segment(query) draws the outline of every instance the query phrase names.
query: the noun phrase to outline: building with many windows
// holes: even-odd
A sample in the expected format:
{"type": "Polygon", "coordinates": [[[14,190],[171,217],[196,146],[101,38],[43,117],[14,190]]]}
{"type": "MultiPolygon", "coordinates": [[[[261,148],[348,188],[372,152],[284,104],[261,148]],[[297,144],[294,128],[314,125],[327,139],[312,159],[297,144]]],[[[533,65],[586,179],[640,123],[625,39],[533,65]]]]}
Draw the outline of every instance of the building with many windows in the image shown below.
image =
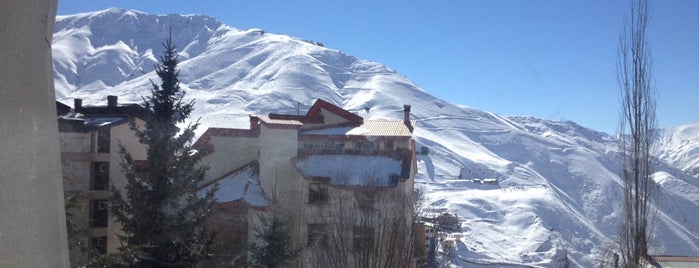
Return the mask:
{"type": "Polygon", "coordinates": [[[415,144],[411,137],[416,123],[410,120],[410,105],[404,105],[404,118],[400,120],[368,120],[319,98],[305,115],[270,114],[266,115],[250,115],[250,129],[208,128],[196,142],[203,156],[202,164],[208,165],[207,184],[218,183],[218,210],[236,212],[238,222],[234,230],[230,220],[220,219],[226,213],[219,213],[219,232],[216,264],[245,263],[247,245],[233,252],[226,241],[247,237],[245,245],[255,241],[255,230],[260,228],[259,216],[278,211],[291,219],[291,234],[294,247],[302,250],[293,267],[322,267],[323,261],[344,254],[355,254],[354,258],[344,258],[348,266],[362,267],[363,260],[405,253],[412,250],[396,240],[388,241],[389,236],[393,237],[398,229],[402,232],[399,239],[411,238],[413,181],[416,171],[415,144]],[[347,252],[333,252],[327,249],[343,247],[347,252]]]}
{"type": "MultiPolygon", "coordinates": [[[[292,267],[323,267],[323,261],[337,261],[337,255],[349,252],[355,258],[344,258],[348,267],[366,267],[360,261],[402,254],[412,255],[412,250],[394,236],[411,239],[413,181],[416,170],[415,144],[411,137],[415,123],[410,120],[410,106],[405,104],[403,120],[367,120],[319,98],[305,115],[270,114],[266,115],[250,115],[249,129],[208,128],[195,143],[202,157],[202,164],[209,167],[202,191],[214,184],[218,185],[216,213],[207,224],[218,232],[213,247],[214,258],[206,264],[212,266],[244,266],[249,260],[248,249],[250,243],[257,242],[255,233],[262,225],[260,218],[273,213],[281,213],[292,221],[290,228],[293,247],[302,250],[292,267]],[[327,249],[340,249],[347,252],[335,252],[327,249]]],[[[146,148],[139,143],[128,122],[143,126],[146,110],[135,104],[118,104],[116,96],[108,96],[107,105],[83,106],[80,99],[75,100],[73,109],[57,102],[60,145],[66,196],[75,196],[74,208],[68,210],[79,229],[77,240],[89,250],[72,249],[71,262],[79,264],[91,255],[118,251],[120,226],[109,216],[108,189],[110,185],[120,188],[126,184],[120,165],[119,147],[124,145],[137,161],[146,159],[146,148]]],[[[402,264],[397,266],[387,262],[388,267],[408,267],[402,264]]]]}
{"type": "Polygon", "coordinates": [[[136,104],[119,104],[116,96],[108,96],[107,105],[91,106],[82,106],[82,99],[75,99],[73,109],[64,104],[57,102],[60,147],[65,196],[71,198],[71,208],[67,211],[72,217],[71,221],[75,224],[77,234],[71,237],[80,246],[71,248],[71,263],[78,264],[84,262],[89,255],[100,254],[116,251],[119,246],[119,241],[116,235],[121,227],[110,218],[108,203],[108,189],[111,183],[120,188],[125,185],[125,179],[120,167],[121,160],[118,147],[123,144],[136,160],[146,160],[146,148],[139,143],[128,123],[133,121],[142,126],[146,110],[136,104]]]}

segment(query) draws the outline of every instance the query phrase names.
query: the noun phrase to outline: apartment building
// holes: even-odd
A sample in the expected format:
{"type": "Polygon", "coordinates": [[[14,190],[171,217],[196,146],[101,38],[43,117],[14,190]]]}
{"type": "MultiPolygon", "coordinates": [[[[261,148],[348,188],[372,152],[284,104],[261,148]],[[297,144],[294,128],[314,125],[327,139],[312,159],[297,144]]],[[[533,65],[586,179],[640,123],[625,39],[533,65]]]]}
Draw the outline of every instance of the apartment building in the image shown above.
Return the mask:
{"type": "Polygon", "coordinates": [[[73,109],[57,101],[59,134],[62,168],[64,179],[64,189],[66,196],[75,195],[75,207],[67,212],[73,215],[74,222],[79,229],[78,239],[82,245],[86,246],[87,252],[75,248],[71,250],[71,263],[82,263],[90,255],[117,251],[119,241],[116,235],[121,227],[109,216],[108,197],[108,189],[110,184],[120,187],[125,186],[125,178],[120,167],[121,159],[118,151],[120,145],[124,145],[136,160],[146,160],[146,148],[139,143],[128,123],[133,121],[142,126],[146,110],[136,104],[119,104],[117,96],[108,96],[107,104],[83,106],[81,99],[75,99],[73,109]]]}
{"type": "MultiPolygon", "coordinates": [[[[316,267],[320,260],[314,254],[330,243],[339,243],[338,238],[349,237],[353,250],[379,248],[381,224],[390,224],[385,221],[372,221],[368,226],[362,215],[392,215],[381,219],[393,219],[392,224],[412,228],[412,211],[404,203],[412,201],[414,177],[416,172],[415,144],[411,137],[416,123],[410,120],[410,105],[403,106],[404,118],[396,120],[368,120],[319,98],[305,115],[272,114],[266,115],[250,115],[250,127],[246,129],[208,128],[195,144],[201,151],[204,164],[209,166],[206,183],[219,183],[217,197],[220,211],[235,209],[245,225],[236,232],[225,232],[217,243],[222,244],[231,239],[225,235],[246,231],[247,243],[255,241],[254,229],[259,228],[258,216],[273,210],[280,211],[292,220],[291,233],[294,247],[303,250],[293,266],[304,267],[316,267]]],[[[246,246],[236,252],[227,249],[228,255],[219,263],[233,263],[247,257],[246,246]]],[[[361,266],[352,261],[350,266],[361,266]]]]}

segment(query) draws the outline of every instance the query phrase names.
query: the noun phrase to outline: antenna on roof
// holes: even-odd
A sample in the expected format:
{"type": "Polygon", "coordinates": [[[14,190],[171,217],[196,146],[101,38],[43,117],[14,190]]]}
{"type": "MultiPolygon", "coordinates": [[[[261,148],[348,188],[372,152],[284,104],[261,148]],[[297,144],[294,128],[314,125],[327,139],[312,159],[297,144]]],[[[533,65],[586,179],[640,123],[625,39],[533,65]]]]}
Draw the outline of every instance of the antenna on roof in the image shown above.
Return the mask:
{"type": "Polygon", "coordinates": [[[297,101],[297,116],[300,116],[300,102],[297,101]]]}

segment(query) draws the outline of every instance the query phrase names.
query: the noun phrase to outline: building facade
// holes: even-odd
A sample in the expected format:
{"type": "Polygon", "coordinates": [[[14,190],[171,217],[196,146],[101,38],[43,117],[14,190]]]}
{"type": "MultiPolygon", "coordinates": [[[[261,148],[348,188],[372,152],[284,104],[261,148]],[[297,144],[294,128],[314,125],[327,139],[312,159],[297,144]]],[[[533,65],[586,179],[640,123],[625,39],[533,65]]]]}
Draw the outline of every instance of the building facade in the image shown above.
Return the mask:
{"type": "Polygon", "coordinates": [[[71,208],[67,211],[71,216],[75,234],[70,236],[72,247],[70,251],[71,264],[82,264],[89,256],[111,252],[116,252],[120,244],[117,236],[121,228],[109,214],[108,191],[110,184],[122,189],[127,182],[120,167],[121,159],[119,152],[120,145],[125,147],[136,160],[146,160],[146,149],[138,140],[129,126],[130,120],[143,127],[143,116],[147,111],[137,104],[119,104],[116,96],[108,96],[107,105],[83,106],[81,99],[75,99],[73,110],[65,104],[57,102],[59,136],[65,196],[71,199],[71,208]]]}
{"type": "MultiPolygon", "coordinates": [[[[282,213],[291,220],[291,232],[293,247],[299,249],[301,254],[291,266],[304,267],[328,267],[322,264],[347,250],[355,256],[344,258],[345,266],[365,267],[364,260],[391,266],[391,262],[379,260],[380,256],[405,253],[411,249],[395,239],[395,232],[402,231],[400,239],[411,239],[413,182],[416,171],[415,142],[411,139],[415,124],[410,118],[410,105],[404,105],[404,118],[400,120],[368,120],[319,98],[305,115],[270,114],[266,115],[250,115],[250,129],[209,128],[194,144],[202,150],[203,164],[208,165],[207,184],[218,183],[219,189],[217,196],[220,210],[237,208],[239,215],[246,215],[246,226],[237,230],[247,230],[247,244],[255,241],[255,230],[259,228],[259,216],[274,212],[282,213]],[[338,248],[335,253],[329,248],[338,248]]],[[[246,252],[233,253],[229,250],[226,258],[217,261],[230,264],[248,257],[246,252]]]]}

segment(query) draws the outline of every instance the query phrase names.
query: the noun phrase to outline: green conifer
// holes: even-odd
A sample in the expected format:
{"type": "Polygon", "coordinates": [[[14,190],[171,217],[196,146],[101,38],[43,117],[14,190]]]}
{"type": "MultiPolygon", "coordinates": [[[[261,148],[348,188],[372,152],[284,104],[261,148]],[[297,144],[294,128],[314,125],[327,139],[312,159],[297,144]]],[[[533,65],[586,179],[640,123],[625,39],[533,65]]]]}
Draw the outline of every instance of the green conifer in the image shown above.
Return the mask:
{"type": "Polygon", "coordinates": [[[299,251],[292,248],[289,226],[291,222],[286,218],[282,216],[277,211],[273,211],[270,218],[260,217],[262,224],[261,228],[257,232],[256,236],[263,241],[262,245],[258,245],[254,243],[250,246],[251,258],[250,263],[252,267],[271,268],[283,267],[291,261],[297,256],[299,251]]]}
{"type": "Polygon", "coordinates": [[[127,181],[123,191],[110,186],[110,212],[122,226],[124,234],[120,236],[122,245],[120,249],[132,267],[186,267],[198,265],[207,255],[207,251],[212,239],[212,235],[204,223],[212,213],[213,195],[218,187],[213,187],[204,194],[199,194],[199,186],[205,176],[206,168],[197,166],[200,156],[191,145],[198,123],[191,124],[181,131],[177,126],[188,118],[193,109],[193,101],[186,103],[182,102],[185,92],[179,88],[176,48],[170,36],[164,44],[164,52],[160,64],[156,66],[156,72],[161,80],[161,85],[152,82],[151,96],[145,98],[145,108],[148,112],[144,117],[145,125],[142,129],[135,122],[131,122],[131,128],[141,143],[147,147],[147,159],[145,163],[137,163],[125,147],[120,145],[121,166],[127,181]]]}

